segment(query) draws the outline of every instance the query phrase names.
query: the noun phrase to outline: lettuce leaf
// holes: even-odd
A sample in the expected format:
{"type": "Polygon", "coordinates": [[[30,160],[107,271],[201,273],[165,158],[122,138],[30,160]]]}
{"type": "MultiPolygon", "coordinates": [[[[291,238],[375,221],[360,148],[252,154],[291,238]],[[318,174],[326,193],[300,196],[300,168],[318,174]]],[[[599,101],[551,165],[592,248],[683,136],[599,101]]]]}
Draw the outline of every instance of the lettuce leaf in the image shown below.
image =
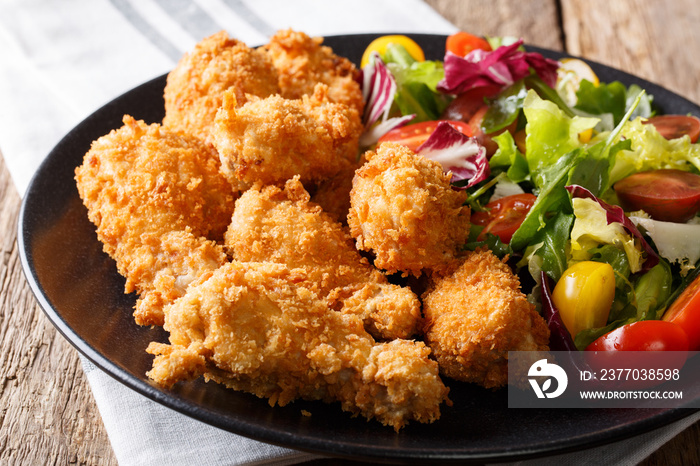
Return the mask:
{"type": "Polygon", "coordinates": [[[523,110],[527,119],[526,132],[527,159],[531,176],[536,187],[541,188],[546,184],[543,174],[546,168],[552,166],[565,154],[582,146],[578,136],[582,132],[595,126],[599,120],[593,118],[569,117],[553,102],[540,98],[537,93],[531,90],[527,95],[523,103],[523,110]]]}
{"type": "Polygon", "coordinates": [[[492,171],[496,171],[505,170],[508,177],[512,182],[518,183],[529,180],[529,168],[527,160],[523,154],[518,149],[513,137],[510,132],[506,131],[492,138],[498,145],[498,148],[489,161],[490,166],[492,171]]]}
{"type": "Polygon", "coordinates": [[[653,267],[659,262],[659,257],[655,251],[642,235],[635,225],[625,214],[621,207],[609,204],[599,199],[586,189],[577,185],[570,185],[565,188],[571,193],[574,212],[578,220],[579,228],[576,223],[571,233],[571,242],[572,252],[583,247],[577,247],[579,240],[585,240],[586,236],[600,243],[622,245],[628,256],[633,273],[653,267]],[[646,253],[646,257],[642,257],[642,250],[646,253]]]}
{"type": "Polygon", "coordinates": [[[651,124],[643,124],[642,118],[637,118],[626,123],[623,127],[621,133],[624,138],[629,140],[631,145],[630,150],[622,150],[617,153],[616,160],[610,175],[610,182],[613,183],[636,172],[665,168],[672,168],[696,172],[700,172],[700,144],[693,144],[687,135],[677,139],[667,140],[651,124]]]}
{"type": "Polygon", "coordinates": [[[451,101],[451,97],[442,93],[437,90],[437,85],[444,77],[444,68],[442,62],[428,60],[419,62],[412,57],[403,46],[396,44],[389,44],[383,58],[396,82],[396,90],[394,102],[401,115],[416,114],[415,122],[437,120],[451,101]]]}

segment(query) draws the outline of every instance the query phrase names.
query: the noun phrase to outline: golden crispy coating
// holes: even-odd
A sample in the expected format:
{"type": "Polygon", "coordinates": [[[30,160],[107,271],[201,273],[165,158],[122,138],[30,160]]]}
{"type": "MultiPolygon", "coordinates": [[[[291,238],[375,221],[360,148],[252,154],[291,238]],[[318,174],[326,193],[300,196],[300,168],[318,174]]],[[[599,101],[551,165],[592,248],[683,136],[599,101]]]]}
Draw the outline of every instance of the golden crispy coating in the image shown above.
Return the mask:
{"type": "Polygon", "coordinates": [[[343,224],[347,226],[347,218],[350,207],[350,193],[355,172],[359,168],[367,161],[362,155],[356,164],[342,170],[334,176],[320,183],[313,192],[311,200],[321,206],[324,211],[343,224]]]}
{"type": "Polygon", "coordinates": [[[235,94],[238,104],[242,105],[247,99],[246,94],[265,97],[279,92],[277,73],[269,57],[261,50],[248,48],[245,44],[234,39],[230,39],[224,30],[204,39],[198,43],[192,52],[184,55],[175,68],[169,73],[164,93],[166,114],[162,124],[170,129],[193,134],[208,142],[216,113],[221,105],[224,91],[229,90],[235,94]]]}
{"type": "Polygon", "coordinates": [[[355,162],[358,154],[358,142],[362,127],[358,113],[345,105],[329,103],[326,97],[327,86],[318,85],[313,95],[296,100],[288,100],[276,95],[263,99],[250,100],[239,108],[233,92],[225,92],[223,104],[217,115],[214,134],[214,143],[221,157],[223,172],[234,186],[247,187],[258,181],[264,184],[281,184],[296,175],[300,175],[301,181],[315,183],[332,176],[355,162]]]}
{"type": "Polygon", "coordinates": [[[170,345],[151,343],[148,351],[156,356],[149,376],[158,383],[167,386],[202,375],[238,390],[243,390],[268,399],[271,405],[284,405],[297,398],[330,402],[339,401],[344,410],[377,420],[398,430],[411,420],[428,423],[439,418],[439,405],[447,399],[448,390],[439,379],[437,364],[428,357],[430,351],[423,343],[405,340],[377,343],[364,330],[361,320],[355,315],[332,311],[311,291],[302,285],[308,281],[301,269],[290,269],[281,264],[231,262],[218,269],[208,281],[190,288],[186,295],[167,308],[165,328],[170,332],[170,345]]]}
{"type": "Polygon", "coordinates": [[[357,78],[359,73],[354,64],[345,58],[337,56],[329,47],[321,45],[323,38],[311,38],[303,33],[290,30],[283,30],[274,35],[265,47],[269,53],[279,74],[279,83],[283,98],[297,99],[304,95],[313,94],[315,85],[320,82],[329,85],[329,98],[332,102],[346,104],[356,109],[361,116],[364,109],[364,101],[357,78]]]}
{"type": "Polygon", "coordinates": [[[156,124],[149,125],[125,115],[124,126],[94,141],[81,166],[76,169],[77,186],[90,219],[97,227],[97,235],[107,253],[116,260],[119,272],[126,277],[126,292],[137,291],[140,295],[135,314],[137,322],[146,325],[162,325],[162,305],[183,294],[188,284],[219,266],[226,259],[222,248],[206,238],[220,239],[229,223],[234,204],[231,187],[220,174],[217,154],[197,138],[168,132],[156,124]]]}
{"type": "Polygon", "coordinates": [[[358,249],[374,252],[376,266],[390,273],[401,272],[418,276],[425,270],[436,271],[444,269],[459,253],[459,249],[466,241],[469,231],[470,209],[463,205],[467,194],[450,188],[450,175],[445,174],[439,163],[414,154],[411,150],[401,145],[390,143],[381,143],[375,152],[366,152],[367,163],[356,172],[350,197],[351,203],[348,221],[352,236],[356,238],[358,249]]]}
{"type": "Polygon", "coordinates": [[[509,351],[548,351],[549,330],[543,318],[539,315],[520,290],[520,282],[508,266],[487,250],[470,253],[464,262],[451,274],[437,281],[423,296],[425,319],[425,339],[437,360],[443,375],[462,381],[473,382],[488,388],[495,388],[505,385],[508,381],[507,356],[509,351]]]}
{"type": "Polygon", "coordinates": [[[309,196],[296,176],[287,182],[284,190],[271,186],[262,187],[257,185],[244,193],[237,202],[231,223],[225,237],[225,245],[231,255],[239,261],[252,262],[267,261],[284,264],[291,268],[305,268],[310,283],[304,285],[323,298],[327,297],[333,308],[344,307],[345,312],[351,312],[361,317],[371,335],[381,339],[407,338],[417,333],[421,323],[420,302],[410,289],[388,283],[386,278],[363,258],[355,248],[352,239],[340,223],[334,220],[317,205],[309,202],[309,196]]]}

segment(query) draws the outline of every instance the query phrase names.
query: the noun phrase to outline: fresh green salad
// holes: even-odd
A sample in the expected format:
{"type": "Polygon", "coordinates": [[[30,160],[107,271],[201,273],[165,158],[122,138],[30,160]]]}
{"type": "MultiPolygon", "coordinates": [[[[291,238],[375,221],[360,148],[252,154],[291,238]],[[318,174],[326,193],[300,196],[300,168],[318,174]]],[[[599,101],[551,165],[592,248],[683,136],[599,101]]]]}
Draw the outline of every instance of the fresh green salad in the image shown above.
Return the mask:
{"type": "Polygon", "coordinates": [[[521,279],[551,328],[551,350],[700,350],[700,143],[700,119],[691,115],[659,115],[651,95],[637,85],[600,81],[590,66],[578,58],[553,60],[526,49],[522,41],[511,38],[482,38],[461,31],[447,38],[444,61],[426,60],[420,47],[407,36],[384,36],[371,43],[363,56],[363,90],[366,100],[364,147],[391,140],[409,146],[418,154],[439,159],[446,171],[451,171],[453,188],[467,190],[472,214],[468,249],[486,247],[509,262],[521,279]]]}

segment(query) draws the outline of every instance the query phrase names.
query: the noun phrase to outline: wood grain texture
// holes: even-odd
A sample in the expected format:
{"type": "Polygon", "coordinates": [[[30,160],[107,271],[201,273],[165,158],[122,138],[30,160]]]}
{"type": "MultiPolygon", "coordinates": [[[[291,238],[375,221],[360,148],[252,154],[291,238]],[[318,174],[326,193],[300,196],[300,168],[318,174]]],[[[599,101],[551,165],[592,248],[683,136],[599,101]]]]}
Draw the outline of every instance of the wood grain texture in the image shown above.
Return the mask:
{"type": "Polygon", "coordinates": [[[618,1],[602,0],[579,1],[575,0],[562,0],[562,19],[567,51],[639,76],[676,92],[695,102],[700,104],[700,65],[697,52],[700,41],[700,9],[694,0],[671,1],[633,0],[618,1]]]}
{"type": "Polygon", "coordinates": [[[0,153],[0,243],[2,247],[0,269],[0,396],[0,464],[32,465],[37,464],[94,464],[113,465],[117,464],[76,352],[54,328],[38,306],[22,272],[16,240],[16,230],[20,201],[0,153]]]}
{"type": "MultiPolygon", "coordinates": [[[[0,464],[69,464],[112,465],[117,464],[76,352],[54,329],[37,305],[22,273],[16,242],[16,227],[20,201],[0,156],[0,388],[0,464]]],[[[668,2],[649,0],[541,0],[425,0],[430,5],[460,28],[477,34],[520,36],[530,44],[580,55],[624,70],[661,84],[700,103],[700,62],[695,57],[700,41],[700,11],[691,0],[668,2]]],[[[700,425],[695,424],[647,459],[643,465],[700,464],[700,425]]]]}
{"type": "Polygon", "coordinates": [[[563,50],[561,31],[559,26],[557,1],[548,0],[495,0],[491,1],[475,0],[426,0],[434,9],[460,29],[477,35],[488,36],[509,36],[522,37],[526,43],[555,50],[563,50]]]}

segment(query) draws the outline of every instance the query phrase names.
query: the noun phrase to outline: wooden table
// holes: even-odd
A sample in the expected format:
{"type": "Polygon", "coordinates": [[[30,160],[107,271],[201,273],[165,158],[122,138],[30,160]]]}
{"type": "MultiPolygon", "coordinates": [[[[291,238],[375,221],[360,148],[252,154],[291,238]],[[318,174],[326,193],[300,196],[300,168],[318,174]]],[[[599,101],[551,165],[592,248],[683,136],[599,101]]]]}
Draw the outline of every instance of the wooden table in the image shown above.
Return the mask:
{"type": "MultiPolygon", "coordinates": [[[[39,308],[22,274],[16,241],[16,226],[20,200],[0,156],[0,346],[0,464],[64,464],[68,463],[113,465],[117,463],[76,352],[55,330],[39,308]]],[[[700,102],[700,13],[695,0],[488,0],[425,0],[435,9],[463,30],[482,35],[507,35],[523,37],[527,43],[579,55],[635,74],[664,86],[696,102],[700,102]]],[[[644,465],[700,464],[700,425],[696,424],[682,433],[646,460],[644,465]]]]}

